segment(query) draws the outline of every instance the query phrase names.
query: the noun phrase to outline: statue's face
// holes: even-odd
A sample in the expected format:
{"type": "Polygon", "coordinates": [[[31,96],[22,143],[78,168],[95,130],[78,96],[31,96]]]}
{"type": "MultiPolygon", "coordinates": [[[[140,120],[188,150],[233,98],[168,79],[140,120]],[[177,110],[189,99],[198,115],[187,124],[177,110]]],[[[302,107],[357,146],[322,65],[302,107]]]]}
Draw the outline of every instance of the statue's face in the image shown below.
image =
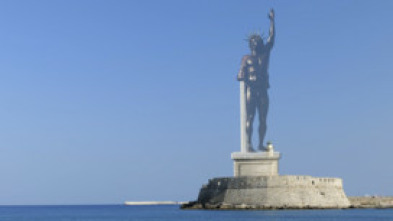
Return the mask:
{"type": "Polygon", "coordinates": [[[249,41],[249,45],[250,49],[254,51],[254,50],[259,51],[262,49],[264,44],[263,45],[263,40],[260,35],[252,35],[251,37],[250,35],[249,41]]]}

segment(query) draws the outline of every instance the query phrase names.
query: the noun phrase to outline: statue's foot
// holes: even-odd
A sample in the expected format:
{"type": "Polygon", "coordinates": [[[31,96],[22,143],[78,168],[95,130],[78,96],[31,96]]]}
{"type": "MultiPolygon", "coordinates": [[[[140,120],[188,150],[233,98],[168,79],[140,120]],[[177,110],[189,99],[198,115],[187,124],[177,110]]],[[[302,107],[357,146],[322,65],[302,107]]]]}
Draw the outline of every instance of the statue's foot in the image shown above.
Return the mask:
{"type": "Polygon", "coordinates": [[[253,148],[251,144],[248,144],[248,149],[247,147],[248,151],[249,152],[256,152],[253,148]]]}
{"type": "Polygon", "coordinates": [[[266,147],[260,144],[258,147],[259,151],[265,151],[268,149],[266,147]]]}

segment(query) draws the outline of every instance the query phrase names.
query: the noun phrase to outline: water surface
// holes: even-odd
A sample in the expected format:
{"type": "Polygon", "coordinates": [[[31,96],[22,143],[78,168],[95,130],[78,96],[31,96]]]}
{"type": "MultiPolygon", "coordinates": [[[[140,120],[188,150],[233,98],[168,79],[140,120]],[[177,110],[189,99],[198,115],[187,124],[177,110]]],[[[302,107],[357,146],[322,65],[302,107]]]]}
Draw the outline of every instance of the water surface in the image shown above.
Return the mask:
{"type": "Polygon", "coordinates": [[[334,221],[393,221],[393,209],[358,209],[336,210],[288,210],[266,211],[216,211],[194,210],[180,210],[178,206],[134,206],[112,205],[101,205],[99,206],[0,206],[0,221],[137,221],[141,220],[146,221],[200,221],[204,220],[219,221],[233,221],[237,220],[256,221],[266,220],[273,221],[309,221],[313,220],[334,221]]]}

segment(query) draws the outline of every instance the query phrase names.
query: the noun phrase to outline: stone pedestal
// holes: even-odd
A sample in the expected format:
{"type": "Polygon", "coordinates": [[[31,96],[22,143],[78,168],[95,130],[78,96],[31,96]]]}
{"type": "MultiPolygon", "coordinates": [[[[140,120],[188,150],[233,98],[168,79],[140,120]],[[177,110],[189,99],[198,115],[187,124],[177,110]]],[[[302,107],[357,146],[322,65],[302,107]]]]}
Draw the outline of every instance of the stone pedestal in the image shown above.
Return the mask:
{"type": "Polygon", "coordinates": [[[269,151],[264,152],[251,153],[249,152],[245,153],[239,152],[235,152],[231,154],[231,157],[234,161],[234,177],[245,176],[278,176],[278,162],[281,156],[279,152],[269,151]]]}
{"type": "Polygon", "coordinates": [[[317,177],[305,176],[283,176],[257,176],[225,177],[210,179],[207,185],[203,186],[199,194],[197,203],[189,204],[188,207],[213,209],[329,209],[348,208],[350,203],[343,190],[342,185],[342,180],[338,178],[317,177]]]}

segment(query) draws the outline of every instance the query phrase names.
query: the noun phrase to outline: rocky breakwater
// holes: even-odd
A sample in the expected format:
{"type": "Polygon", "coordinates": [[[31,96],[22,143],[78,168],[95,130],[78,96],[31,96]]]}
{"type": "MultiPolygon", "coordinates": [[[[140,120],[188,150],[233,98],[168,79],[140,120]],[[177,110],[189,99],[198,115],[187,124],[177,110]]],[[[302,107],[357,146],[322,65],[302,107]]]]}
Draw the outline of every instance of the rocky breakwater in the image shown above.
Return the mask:
{"type": "Polygon", "coordinates": [[[351,204],[350,208],[393,208],[393,197],[391,196],[353,196],[347,198],[349,199],[351,204]]]}
{"type": "Polygon", "coordinates": [[[208,184],[203,186],[200,191],[197,201],[191,202],[182,205],[182,209],[324,209],[347,208],[351,205],[342,188],[342,180],[338,178],[323,178],[307,176],[248,176],[244,177],[215,178],[209,180],[208,184]]]}

